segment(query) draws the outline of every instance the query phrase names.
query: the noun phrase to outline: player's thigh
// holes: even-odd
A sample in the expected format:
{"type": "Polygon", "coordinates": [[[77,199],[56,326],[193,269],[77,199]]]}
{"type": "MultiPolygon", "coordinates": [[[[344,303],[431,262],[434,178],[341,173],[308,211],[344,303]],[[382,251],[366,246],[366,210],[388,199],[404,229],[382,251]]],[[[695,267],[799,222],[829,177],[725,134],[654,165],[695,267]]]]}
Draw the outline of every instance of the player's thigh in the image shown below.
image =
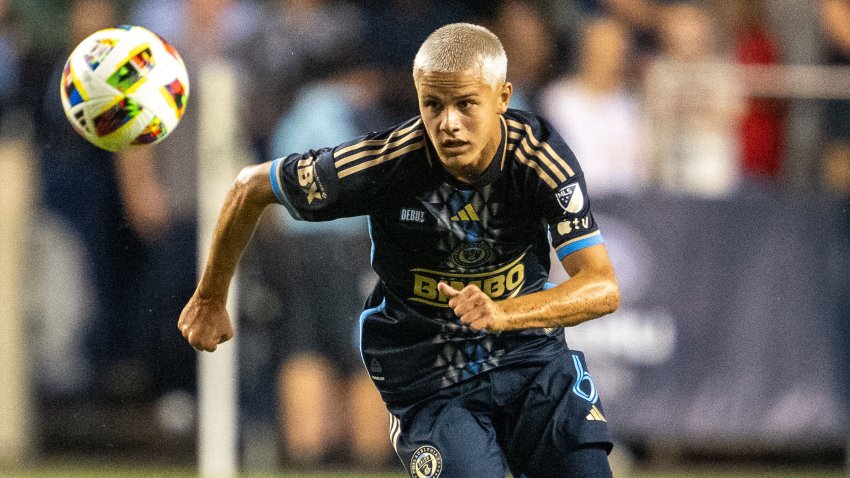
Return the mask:
{"type": "Polygon", "coordinates": [[[502,460],[502,456],[492,424],[487,417],[474,414],[457,402],[449,401],[428,404],[412,416],[402,416],[401,420],[393,416],[391,426],[391,439],[398,455],[411,477],[418,478],[504,478],[506,471],[502,460]]]}
{"type": "Polygon", "coordinates": [[[612,447],[601,401],[581,353],[573,351],[558,357],[538,372],[529,383],[524,393],[509,406],[505,414],[506,419],[499,423],[500,438],[511,470],[516,476],[524,475],[529,478],[556,476],[606,477],[611,475],[606,454],[612,447]]]}

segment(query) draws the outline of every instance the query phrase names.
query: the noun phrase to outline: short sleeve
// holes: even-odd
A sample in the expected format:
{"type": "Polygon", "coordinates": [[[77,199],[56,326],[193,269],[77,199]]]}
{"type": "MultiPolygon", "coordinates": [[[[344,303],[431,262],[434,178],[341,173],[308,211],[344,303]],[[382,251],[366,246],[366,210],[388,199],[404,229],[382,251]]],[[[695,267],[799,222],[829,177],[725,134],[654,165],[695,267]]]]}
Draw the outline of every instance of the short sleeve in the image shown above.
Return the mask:
{"type": "Polygon", "coordinates": [[[591,212],[589,197],[584,177],[579,162],[570,148],[552,126],[544,118],[526,114],[521,116],[518,111],[517,119],[508,119],[507,123],[510,131],[520,135],[515,151],[518,161],[529,166],[529,171],[533,171],[536,184],[536,205],[548,224],[552,245],[556,250],[559,260],[579,250],[602,242],[602,237],[591,212]]]}
{"type": "Polygon", "coordinates": [[[579,250],[603,242],[601,234],[591,212],[589,199],[583,175],[578,174],[560,183],[556,189],[544,192],[542,198],[550,233],[552,244],[556,251],[559,259],[579,250]]]}
{"type": "Polygon", "coordinates": [[[270,173],[270,183],[278,202],[285,206],[294,219],[310,221],[323,221],[370,214],[373,209],[380,206],[380,199],[387,188],[392,187],[392,170],[408,157],[421,156],[424,149],[424,129],[421,122],[417,117],[388,130],[371,133],[333,148],[324,148],[273,160],[270,173]]]}
{"type": "Polygon", "coordinates": [[[367,202],[362,199],[368,196],[368,191],[364,190],[366,186],[363,181],[340,181],[334,165],[333,148],[324,148],[277,159],[272,162],[270,173],[270,181],[272,189],[279,203],[283,205],[294,219],[310,221],[323,221],[367,214],[367,202]],[[352,197],[360,197],[358,201],[348,200],[352,197]]]}

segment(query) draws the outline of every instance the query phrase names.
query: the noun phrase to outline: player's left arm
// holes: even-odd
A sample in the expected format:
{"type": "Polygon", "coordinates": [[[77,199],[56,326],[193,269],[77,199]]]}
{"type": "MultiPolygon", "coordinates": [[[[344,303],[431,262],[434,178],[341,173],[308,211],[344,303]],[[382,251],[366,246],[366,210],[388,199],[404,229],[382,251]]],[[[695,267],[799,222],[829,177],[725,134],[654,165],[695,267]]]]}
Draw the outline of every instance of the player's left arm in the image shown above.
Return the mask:
{"type": "Polygon", "coordinates": [[[564,257],[561,262],[570,276],[568,280],[551,289],[496,302],[474,285],[470,285],[459,291],[443,283],[439,285],[441,291],[451,298],[449,304],[463,323],[475,330],[486,330],[490,332],[498,332],[534,328],[569,327],[611,313],[619,307],[619,289],[615,274],[604,244],[597,244],[576,251],[564,257]]]}

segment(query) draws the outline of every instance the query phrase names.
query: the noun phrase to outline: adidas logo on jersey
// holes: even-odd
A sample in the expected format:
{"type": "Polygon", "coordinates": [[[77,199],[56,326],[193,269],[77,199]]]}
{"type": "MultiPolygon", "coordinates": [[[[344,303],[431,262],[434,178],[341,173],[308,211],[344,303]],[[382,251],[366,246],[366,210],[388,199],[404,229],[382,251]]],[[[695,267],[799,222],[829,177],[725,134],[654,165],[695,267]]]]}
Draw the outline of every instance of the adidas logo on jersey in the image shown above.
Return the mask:
{"type": "Polygon", "coordinates": [[[450,217],[450,220],[455,222],[458,221],[479,221],[480,219],[471,204],[467,204],[463,209],[453,216],[450,217]]]}
{"type": "Polygon", "coordinates": [[[608,422],[597,407],[596,405],[593,405],[591,409],[589,414],[586,416],[586,420],[593,421],[597,421],[608,422]]]}

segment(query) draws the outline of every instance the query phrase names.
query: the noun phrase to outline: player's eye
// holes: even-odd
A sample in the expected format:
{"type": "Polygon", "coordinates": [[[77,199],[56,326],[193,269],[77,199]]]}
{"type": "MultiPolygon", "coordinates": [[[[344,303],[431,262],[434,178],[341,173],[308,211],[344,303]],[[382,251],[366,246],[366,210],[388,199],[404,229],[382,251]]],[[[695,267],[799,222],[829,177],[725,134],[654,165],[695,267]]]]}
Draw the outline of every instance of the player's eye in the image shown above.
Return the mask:
{"type": "Polygon", "coordinates": [[[465,110],[469,108],[475,104],[475,102],[471,100],[461,100],[457,105],[461,110],[465,110]]]}
{"type": "Polygon", "coordinates": [[[428,100],[424,100],[423,104],[425,108],[433,110],[437,110],[442,106],[437,101],[430,99],[426,99],[428,100]]]}

